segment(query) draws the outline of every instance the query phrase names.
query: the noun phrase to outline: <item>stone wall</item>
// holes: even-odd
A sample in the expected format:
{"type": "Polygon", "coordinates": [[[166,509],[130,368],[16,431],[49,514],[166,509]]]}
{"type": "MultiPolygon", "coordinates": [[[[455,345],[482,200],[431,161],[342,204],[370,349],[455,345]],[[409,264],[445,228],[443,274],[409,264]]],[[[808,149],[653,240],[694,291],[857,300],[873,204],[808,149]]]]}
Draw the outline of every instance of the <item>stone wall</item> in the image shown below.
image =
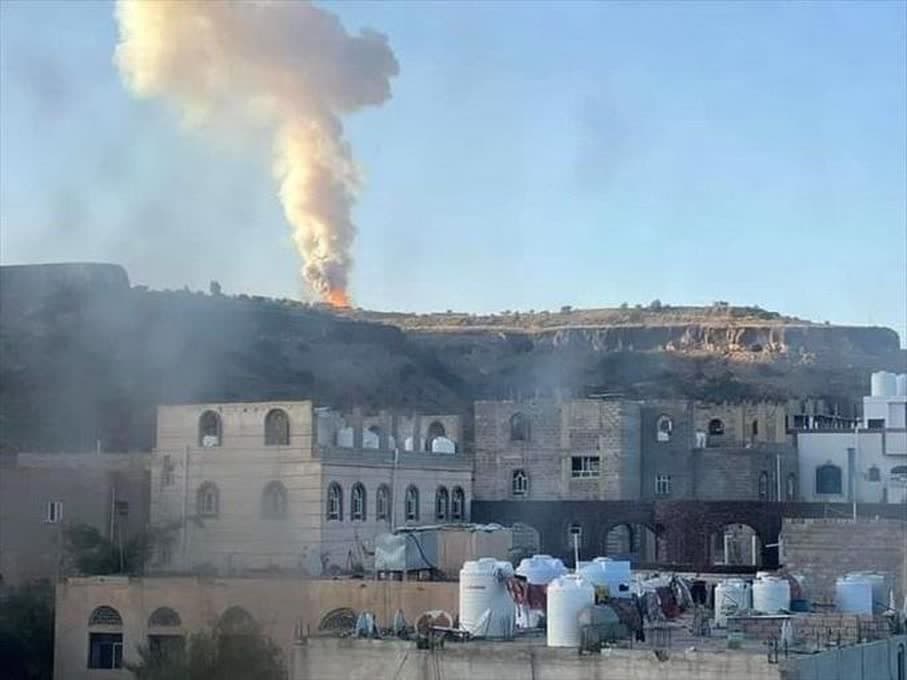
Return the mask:
{"type": "Polygon", "coordinates": [[[781,627],[785,620],[790,620],[793,632],[795,643],[809,647],[821,648],[834,644],[852,645],[857,643],[887,639],[891,636],[889,619],[881,615],[859,615],[834,612],[768,616],[744,616],[728,617],[728,629],[743,632],[746,638],[766,641],[780,639],[781,627]]]}
{"type": "Polygon", "coordinates": [[[907,576],[907,522],[890,519],[785,519],[782,527],[784,567],[792,572],[806,575],[808,595],[813,601],[830,603],[834,601],[836,578],[850,572],[866,570],[888,573],[893,579],[898,603],[903,602],[905,580],[907,576]]]}

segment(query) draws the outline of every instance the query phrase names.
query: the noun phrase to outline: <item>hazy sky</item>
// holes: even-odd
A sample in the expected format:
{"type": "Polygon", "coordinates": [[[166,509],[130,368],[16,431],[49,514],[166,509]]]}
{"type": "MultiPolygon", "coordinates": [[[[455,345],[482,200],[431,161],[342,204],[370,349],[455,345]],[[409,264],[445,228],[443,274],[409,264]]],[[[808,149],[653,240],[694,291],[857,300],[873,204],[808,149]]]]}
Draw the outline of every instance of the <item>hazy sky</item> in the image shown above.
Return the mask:
{"type": "MultiPolygon", "coordinates": [[[[390,102],[347,120],[347,134],[367,179],[355,215],[358,226],[352,289],[357,305],[376,309],[488,311],[662,301],[677,304],[726,300],[832,322],[888,325],[905,334],[907,279],[907,3],[892,2],[719,3],[328,3],[351,31],[367,25],[387,34],[401,67],[390,102]]],[[[205,288],[215,278],[228,292],[299,296],[298,263],[270,173],[271,147],[265,136],[187,133],[164,104],[132,99],[111,62],[116,36],[112,3],[0,0],[0,257],[3,263],[86,260],[116,261],[126,266],[133,281],[159,288],[205,288]]]]}

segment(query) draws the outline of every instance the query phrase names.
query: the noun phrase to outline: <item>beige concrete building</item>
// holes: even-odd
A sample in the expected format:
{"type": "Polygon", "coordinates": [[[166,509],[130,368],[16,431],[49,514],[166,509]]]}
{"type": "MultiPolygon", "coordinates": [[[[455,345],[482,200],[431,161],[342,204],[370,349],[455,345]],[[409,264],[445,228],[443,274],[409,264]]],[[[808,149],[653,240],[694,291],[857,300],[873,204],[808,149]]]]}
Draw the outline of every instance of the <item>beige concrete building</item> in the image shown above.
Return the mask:
{"type": "Polygon", "coordinates": [[[91,454],[42,454],[20,453],[0,456],[0,580],[7,585],[16,585],[32,579],[55,578],[63,567],[63,530],[67,525],[86,524],[99,530],[108,539],[126,541],[144,529],[149,515],[148,480],[149,455],[140,454],[105,453],[91,454]]]}
{"type": "Polygon", "coordinates": [[[151,515],[154,526],[175,526],[176,540],[160,549],[153,568],[162,571],[209,571],[223,575],[268,570],[294,570],[311,576],[368,569],[375,537],[394,526],[468,521],[472,489],[472,462],[462,453],[460,417],[451,416],[342,414],[303,402],[164,405],[158,409],[157,444],[152,456],[151,515]]]}

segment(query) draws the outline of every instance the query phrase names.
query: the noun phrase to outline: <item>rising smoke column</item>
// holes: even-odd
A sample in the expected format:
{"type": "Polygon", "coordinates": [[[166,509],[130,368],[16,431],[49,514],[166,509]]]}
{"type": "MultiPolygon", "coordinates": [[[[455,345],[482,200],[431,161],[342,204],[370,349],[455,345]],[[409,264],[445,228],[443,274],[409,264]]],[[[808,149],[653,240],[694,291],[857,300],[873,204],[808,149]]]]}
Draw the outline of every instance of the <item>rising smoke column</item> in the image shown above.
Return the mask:
{"type": "Polygon", "coordinates": [[[275,157],[274,174],[280,185],[279,195],[298,251],[304,262],[302,273],[316,292],[333,305],[347,306],[351,245],[356,232],[351,215],[359,180],[350,149],[343,137],[342,115],[385,102],[391,96],[389,79],[398,73],[398,65],[385,36],[365,28],[359,35],[349,35],[336,16],[303,0],[117,0],[116,13],[121,38],[114,59],[126,84],[139,97],[162,97],[177,103],[189,124],[240,119],[257,126],[263,118],[274,130],[275,157]]]}

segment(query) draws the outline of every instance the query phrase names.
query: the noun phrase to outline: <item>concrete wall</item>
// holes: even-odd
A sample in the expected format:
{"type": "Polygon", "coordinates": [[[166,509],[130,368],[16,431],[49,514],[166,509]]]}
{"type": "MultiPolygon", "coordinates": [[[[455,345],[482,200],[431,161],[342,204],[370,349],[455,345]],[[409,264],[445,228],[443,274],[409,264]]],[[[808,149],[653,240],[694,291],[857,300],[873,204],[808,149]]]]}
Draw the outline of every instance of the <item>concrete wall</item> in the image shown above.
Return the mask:
{"type": "Polygon", "coordinates": [[[887,640],[829,650],[818,654],[787,659],[782,664],[782,680],[902,680],[907,672],[907,636],[900,635],[887,640]],[[899,655],[903,670],[900,677],[898,673],[899,655]]]}
{"type": "Polygon", "coordinates": [[[777,680],[781,677],[778,665],[768,665],[765,654],[739,653],[674,652],[664,661],[659,661],[650,650],[612,650],[610,654],[579,656],[574,649],[558,649],[518,642],[449,644],[438,650],[418,650],[412,642],[380,641],[349,639],[311,638],[294,648],[292,680],[371,680],[375,678],[393,678],[397,680],[440,680],[444,678],[479,680],[525,679],[544,680],[653,680],[660,677],[675,680],[777,680]]]}
{"type": "Polygon", "coordinates": [[[805,574],[810,598],[820,602],[834,602],[835,578],[853,571],[869,570],[888,573],[893,577],[897,602],[903,603],[905,581],[907,583],[907,523],[890,519],[859,519],[855,521],[848,519],[791,519],[785,518],[782,527],[784,566],[791,572],[805,574]]]}
{"type": "Polygon", "coordinates": [[[104,605],[117,609],[123,621],[124,658],[135,660],[135,646],[147,642],[149,616],[159,607],[168,606],[178,613],[183,624],[173,631],[180,634],[207,629],[231,606],[243,607],[262,627],[264,632],[289,653],[295,629],[316,631],[323,616],[334,609],[347,607],[357,611],[374,611],[380,626],[389,626],[397,609],[402,609],[407,620],[412,623],[424,611],[438,608],[455,614],[458,606],[458,583],[384,582],[345,580],[315,581],[285,578],[213,579],[178,577],[134,579],[123,577],[67,578],[57,585],[55,627],[55,677],[67,680],[87,680],[95,678],[132,678],[127,671],[87,670],[89,618],[96,607],[104,605]]]}
{"type": "Polygon", "coordinates": [[[24,454],[0,456],[0,574],[6,584],[17,584],[30,579],[56,577],[63,552],[63,528],[68,525],[86,524],[94,527],[110,538],[113,499],[127,503],[128,514],[117,516],[113,526],[114,535],[126,540],[144,529],[149,516],[147,484],[148,455],[139,454],[24,454]],[[52,523],[47,522],[47,503],[61,500],[63,508],[62,522],[52,523]]]}

